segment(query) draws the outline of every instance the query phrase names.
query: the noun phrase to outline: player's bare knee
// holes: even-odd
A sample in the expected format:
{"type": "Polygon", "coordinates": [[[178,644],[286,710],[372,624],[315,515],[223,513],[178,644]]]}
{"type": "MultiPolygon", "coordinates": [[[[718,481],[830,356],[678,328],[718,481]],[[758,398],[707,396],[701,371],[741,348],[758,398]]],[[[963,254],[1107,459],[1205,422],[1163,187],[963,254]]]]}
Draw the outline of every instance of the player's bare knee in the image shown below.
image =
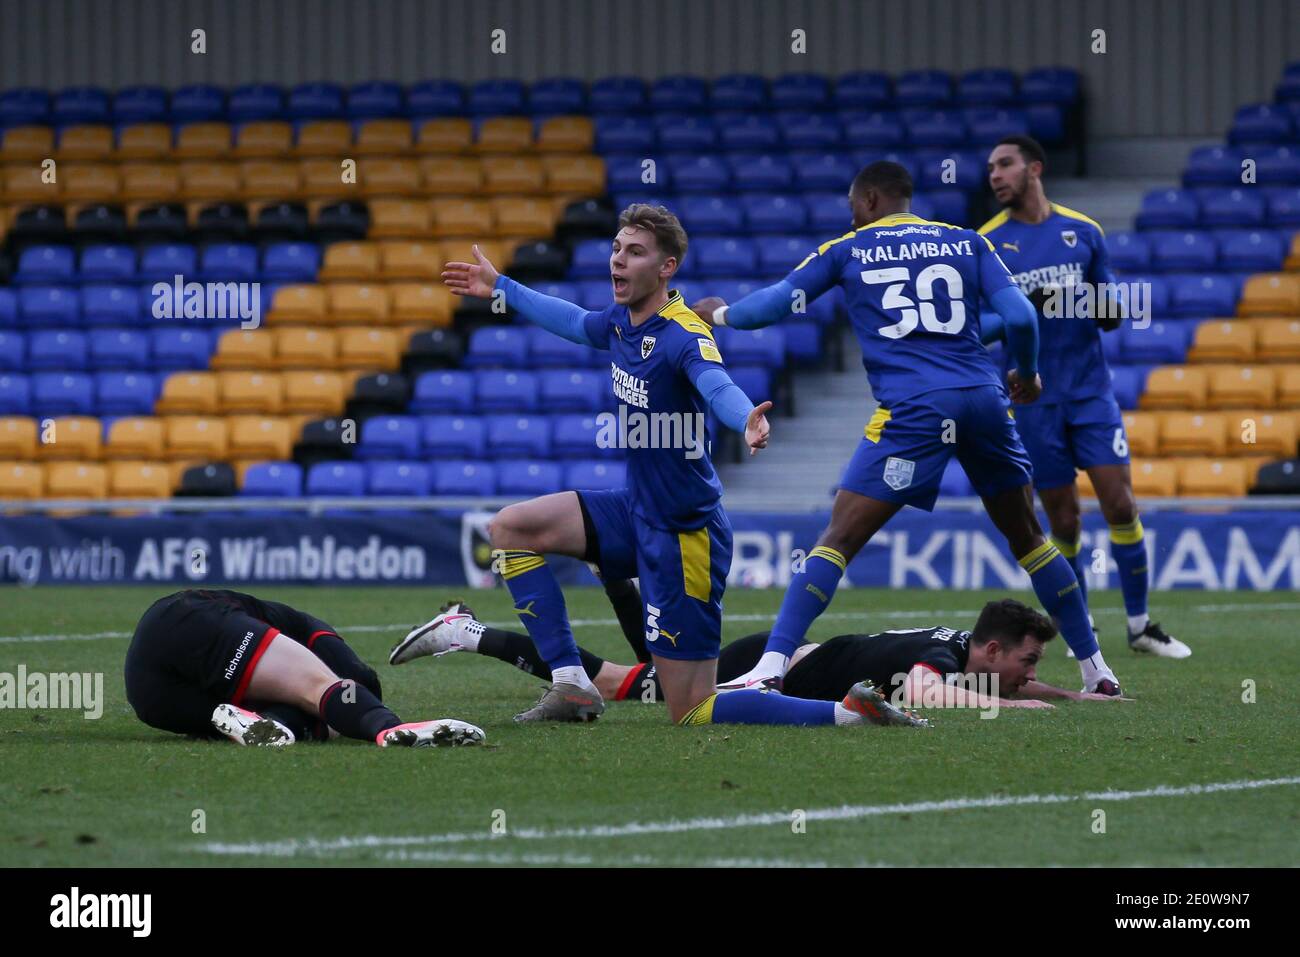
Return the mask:
{"type": "Polygon", "coordinates": [[[1077,541],[1081,535],[1082,527],[1080,513],[1072,510],[1063,515],[1054,515],[1049,518],[1053,537],[1061,541],[1069,543],[1077,541]]]}
{"type": "Polygon", "coordinates": [[[1104,518],[1108,524],[1114,526],[1132,524],[1138,517],[1137,505],[1130,491],[1126,487],[1106,497],[1101,503],[1104,518]]]}
{"type": "Polygon", "coordinates": [[[493,548],[534,548],[523,524],[521,510],[513,505],[500,509],[488,523],[488,537],[493,548]]]}

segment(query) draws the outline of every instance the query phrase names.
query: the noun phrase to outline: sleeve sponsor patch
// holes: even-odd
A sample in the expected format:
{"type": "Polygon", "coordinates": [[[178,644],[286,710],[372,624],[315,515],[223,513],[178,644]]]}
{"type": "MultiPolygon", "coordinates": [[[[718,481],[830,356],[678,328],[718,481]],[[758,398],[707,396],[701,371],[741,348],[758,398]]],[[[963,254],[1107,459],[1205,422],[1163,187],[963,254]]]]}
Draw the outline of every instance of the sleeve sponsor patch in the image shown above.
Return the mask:
{"type": "Polygon", "coordinates": [[[722,358],[716,345],[711,339],[699,338],[697,343],[701,357],[706,360],[715,362],[722,363],[722,358]]]}

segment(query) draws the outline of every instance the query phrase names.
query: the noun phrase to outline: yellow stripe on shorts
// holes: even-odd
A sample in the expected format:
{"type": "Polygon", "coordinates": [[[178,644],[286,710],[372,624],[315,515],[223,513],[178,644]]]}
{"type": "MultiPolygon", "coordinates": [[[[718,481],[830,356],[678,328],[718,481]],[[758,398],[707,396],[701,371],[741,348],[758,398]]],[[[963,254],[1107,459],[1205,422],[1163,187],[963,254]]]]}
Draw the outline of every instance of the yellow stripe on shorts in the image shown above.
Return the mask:
{"type": "Polygon", "coordinates": [[[864,430],[865,438],[874,443],[878,443],[886,423],[891,419],[892,415],[890,411],[879,405],[864,430]]]}
{"type": "Polygon", "coordinates": [[[710,546],[710,535],[707,526],[696,530],[679,532],[678,537],[683,571],[685,592],[690,597],[703,601],[709,601],[711,592],[710,546]]]}

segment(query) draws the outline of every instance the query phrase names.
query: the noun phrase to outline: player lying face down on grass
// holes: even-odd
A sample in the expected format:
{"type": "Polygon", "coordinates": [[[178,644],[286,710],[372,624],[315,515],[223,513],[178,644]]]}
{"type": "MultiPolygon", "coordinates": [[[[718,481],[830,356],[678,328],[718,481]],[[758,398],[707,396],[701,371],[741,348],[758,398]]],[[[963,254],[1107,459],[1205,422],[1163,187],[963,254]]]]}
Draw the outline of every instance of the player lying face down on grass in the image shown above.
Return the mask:
{"type": "Polygon", "coordinates": [[[716,694],[716,667],[721,641],[722,599],[732,555],[732,528],[721,503],[721,485],[711,461],[703,424],[710,411],[727,427],[743,434],[752,454],[766,446],[770,430],[765,414],[771,402],[755,405],[730,379],[709,325],[700,320],[669,285],[687,250],[687,237],[676,217],[665,208],[636,204],[623,211],[609,253],[612,305],[596,312],[531,290],[503,276],[474,246],[474,262],[447,262],[441,277],[454,294],[484,298],[501,297],[516,314],[564,338],[608,353],[620,432],[618,446],[626,449],[628,487],[620,490],[563,492],[508,506],[495,515],[489,529],[495,564],[514,600],[515,610],[551,674],[552,686],[535,707],[516,716],[518,721],[588,721],[602,714],[605,700],[584,670],[558,582],[542,555],[549,553],[578,557],[595,565],[605,580],[638,579],[645,600],[641,620],[672,721],[679,723],[855,724],[872,723],[914,724],[916,720],[887,704],[873,688],[856,688],[838,704],[748,693],[723,703],[716,694]]]}
{"type": "MultiPolygon", "coordinates": [[[[890,701],[903,707],[988,708],[1051,708],[1046,699],[1114,701],[1122,699],[1057,688],[1036,680],[1036,667],[1056,629],[1045,615],[1014,599],[987,602],[971,631],[935,626],[892,630],[881,633],[839,635],[823,643],[805,642],[795,650],[784,684],[785,692],[806,699],[840,700],[860,681],[888,690],[890,701]],[[967,675],[976,676],[974,690],[954,682],[967,675]]],[[[528,636],[487,626],[479,621],[463,601],[446,604],[439,615],[394,646],[389,661],[401,665],[420,657],[464,651],[495,658],[546,681],[551,677],[548,667],[537,655],[528,636]]],[[[583,668],[607,700],[663,701],[663,694],[654,665],[639,658],[643,643],[637,630],[624,629],[624,634],[639,662],[634,665],[616,664],[580,647],[583,668]]],[[[769,632],[760,632],[723,645],[718,663],[718,681],[728,682],[752,669],[762,654],[769,632]]]]}
{"type": "Polygon", "coordinates": [[[382,703],[379,679],[328,623],[283,604],[225,590],[184,590],[154,602],[139,621],[125,659],[126,697],[142,722],[157,729],[200,737],[224,736],[244,745],[281,746],[301,741],[324,741],[337,734],[386,746],[434,746],[480,744],[485,737],[478,727],[453,719],[405,723],[382,703]]]}

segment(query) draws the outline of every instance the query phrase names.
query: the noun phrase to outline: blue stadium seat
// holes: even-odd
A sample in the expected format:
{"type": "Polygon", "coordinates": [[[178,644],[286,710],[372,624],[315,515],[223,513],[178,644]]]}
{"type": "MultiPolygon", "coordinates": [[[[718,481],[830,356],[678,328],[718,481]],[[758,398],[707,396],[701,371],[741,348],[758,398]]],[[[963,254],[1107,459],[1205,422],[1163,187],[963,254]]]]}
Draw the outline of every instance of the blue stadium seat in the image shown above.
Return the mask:
{"type": "MultiPolygon", "coordinates": [[[[782,278],[786,275],[805,258],[816,249],[815,241],[809,241],[805,236],[762,236],[755,240],[758,261],[757,274],[769,278],[782,278]]],[[[841,210],[842,214],[841,233],[847,229],[847,211],[844,207],[843,197],[841,197],[841,210]]]]}
{"type": "Polygon", "coordinates": [[[1219,146],[1198,147],[1191,153],[1183,174],[1183,182],[1186,187],[1218,185],[1241,185],[1242,179],[1244,154],[1241,150],[1219,146]]]}
{"type": "Polygon", "coordinates": [[[21,371],[25,368],[27,348],[25,334],[17,331],[0,329],[0,371],[21,371]]]}
{"type": "Polygon", "coordinates": [[[17,294],[14,290],[0,286],[0,329],[17,329],[20,324],[19,302],[17,294]]]}
{"type": "Polygon", "coordinates": [[[172,93],[170,101],[170,111],[171,121],[178,126],[195,122],[212,121],[224,119],[226,105],[224,92],[216,86],[204,84],[182,86],[172,93]]]}
{"type": "Polygon", "coordinates": [[[80,300],[75,289],[64,286],[28,286],[18,290],[19,308],[24,324],[29,328],[64,328],[80,324],[81,317],[80,300]]]}
{"type": "Polygon", "coordinates": [[[292,462],[259,462],[249,467],[244,474],[243,484],[237,494],[246,497],[275,498],[296,498],[302,496],[303,486],[303,471],[301,466],[292,462]]]}
{"type": "Polygon", "coordinates": [[[607,462],[596,460],[572,462],[564,471],[564,485],[565,489],[584,490],[617,490],[627,487],[626,465],[621,462],[607,462]]]}
{"type": "Polygon", "coordinates": [[[406,92],[406,106],[409,113],[416,121],[432,117],[455,116],[465,112],[465,89],[460,83],[449,80],[425,80],[412,85],[406,92]]]}
{"type": "Polygon", "coordinates": [[[50,118],[51,98],[46,90],[33,88],[14,88],[0,92],[0,129],[31,125],[47,125],[50,118]]]}
{"type": "Polygon", "coordinates": [[[603,154],[616,153],[636,154],[643,157],[655,150],[657,139],[654,123],[647,117],[615,114],[595,117],[594,128],[594,140],[596,151],[603,154]]]}
{"type": "Polygon", "coordinates": [[[464,359],[464,365],[469,368],[501,367],[518,368],[528,364],[531,337],[528,329],[504,326],[477,328],[470,337],[469,347],[464,359]]]}
{"type": "Polygon", "coordinates": [[[808,209],[808,228],[815,238],[810,242],[803,242],[806,249],[804,256],[822,242],[850,231],[852,227],[852,214],[847,201],[846,191],[815,192],[805,193],[803,197],[808,209]]]}
{"type": "Polygon", "coordinates": [[[957,111],[937,109],[917,111],[912,113],[904,112],[904,120],[907,127],[910,142],[916,147],[954,147],[962,145],[967,141],[969,134],[965,123],[957,111]]]}
{"type": "Polygon", "coordinates": [[[612,303],[612,293],[610,281],[608,277],[608,248],[606,254],[606,260],[605,279],[592,279],[575,284],[577,288],[576,302],[589,310],[598,311],[607,307],[612,303]]]}
{"type": "Polygon", "coordinates": [[[304,491],[305,495],[316,497],[361,497],[365,495],[366,481],[366,467],[359,462],[345,461],[329,461],[313,464],[308,471],[304,491]]]}
{"type": "Polygon", "coordinates": [[[475,407],[474,380],[473,373],[459,370],[425,372],[417,376],[410,411],[418,413],[445,413],[472,412],[475,407]]]}
{"type": "Polygon", "coordinates": [[[551,77],[534,82],[528,89],[528,103],[530,112],[536,115],[567,115],[585,113],[587,109],[587,97],[585,84],[580,80],[570,77],[551,77]]]}
{"type": "Polygon", "coordinates": [[[402,116],[404,111],[402,88],[397,83],[374,81],[354,84],[348,90],[346,96],[346,113],[351,120],[361,120],[402,116]]]}
{"type": "Polygon", "coordinates": [[[945,105],[952,99],[952,78],[947,72],[936,70],[913,70],[901,74],[895,82],[895,101],[902,107],[928,107],[945,105]]]}
{"type": "Polygon", "coordinates": [[[1177,317],[1208,317],[1233,315],[1240,292],[1239,284],[1234,277],[1223,275],[1181,275],[1170,277],[1170,299],[1167,314],[1177,317]]]}
{"type": "Polygon", "coordinates": [[[728,366],[761,366],[773,370],[780,370],[785,364],[785,333],[783,329],[774,326],[744,331],[724,327],[714,331],[718,346],[728,366]]]}
{"type": "Polygon", "coordinates": [[[1025,103],[1054,103],[1066,105],[1074,103],[1079,97],[1080,81],[1078,72],[1074,69],[1061,67],[1047,67],[1030,70],[1021,77],[1020,96],[1025,103]]]}
{"type": "Polygon", "coordinates": [[[415,416],[403,415],[399,416],[377,416],[367,419],[362,423],[360,439],[356,449],[356,458],[366,460],[389,459],[415,459],[419,457],[421,442],[421,422],[415,416]]]}
{"type": "Polygon", "coordinates": [[[1139,328],[1131,323],[1125,323],[1117,332],[1122,341],[1122,350],[1126,360],[1131,363],[1158,364],[1178,364],[1184,361],[1189,343],[1195,324],[1181,321],[1156,321],[1143,328],[1139,328]]]}
{"type": "Polygon", "coordinates": [[[825,76],[813,73],[791,73],[779,77],[772,82],[770,92],[771,105],[774,110],[789,110],[812,111],[824,109],[829,106],[830,88],[825,76]]]}
{"type": "Polygon", "coordinates": [[[966,72],[961,77],[957,85],[957,101],[965,105],[974,106],[998,106],[1010,104],[1016,99],[1016,77],[1011,71],[1003,69],[980,69],[966,72]]]}
{"type": "Polygon", "coordinates": [[[511,79],[494,79],[477,82],[470,87],[466,108],[471,116],[484,116],[522,115],[526,113],[526,90],[522,81],[511,79]]]}
{"type": "Polygon", "coordinates": [[[592,370],[578,369],[556,369],[539,372],[540,408],[548,412],[592,412],[601,410],[611,403],[609,376],[592,370]]]}
{"type": "Polygon", "coordinates": [[[731,74],[714,79],[710,89],[710,106],[716,111],[736,111],[763,110],[769,106],[766,82],[761,76],[750,74],[731,74]]]}
{"type": "Polygon", "coordinates": [[[838,120],[833,114],[795,112],[777,114],[776,119],[783,140],[787,148],[793,150],[827,150],[839,148],[844,142],[844,132],[838,120]]]}
{"type": "Polygon", "coordinates": [[[1117,232],[1106,238],[1112,267],[1119,271],[1142,271],[1150,268],[1151,258],[1150,243],[1144,234],[1132,232],[1117,232]]]}
{"type": "Polygon", "coordinates": [[[653,83],[650,90],[649,101],[651,109],[658,111],[671,111],[690,112],[704,110],[708,103],[708,86],[704,80],[696,76],[674,75],[660,78],[653,83]]]}
{"type": "Polygon", "coordinates": [[[1233,123],[1228,135],[1228,142],[1234,144],[1248,144],[1281,143],[1294,139],[1294,130],[1291,116],[1287,110],[1278,105],[1263,103],[1241,106],[1235,111],[1233,123]]]}
{"type": "Polygon", "coordinates": [[[31,413],[31,382],[28,376],[24,374],[9,374],[0,372],[0,415],[26,415],[31,413]]]}
{"type": "Polygon", "coordinates": [[[308,242],[271,243],[263,252],[261,272],[262,278],[269,282],[311,282],[316,278],[320,265],[321,250],[319,244],[308,242]]]}
{"type": "Polygon", "coordinates": [[[166,90],[158,86],[133,86],[120,89],[113,97],[112,106],[113,119],[116,124],[154,123],[166,122],[168,117],[168,99],[166,90]]]}
{"type": "Polygon", "coordinates": [[[892,149],[904,146],[907,142],[908,134],[900,114],[895,111],[878,110],[846,118],[844,125],[846,142],[853,147],[863,147],[877,149],[892,149]]]}
{"type": "Polygon", "coordinates": [[[953,457],[948,463],[941,479],[939,493],[940,497],[970,497],[976,494],[971,482],[957,459],[953,457]]]}
{"type": "Polygon", "coordinates": [[[689,275],[705,277],[748,275],[754,273],[757,267],[757,256],[752,241],[745,239],[728,239],[709,237],[691,243],[690,254],[687,261],[694,266],[689,275]]]}
{"type": "Polygon", "coordinates": [[[531,412],[537,409],[538,397],[537,377],[533,373],[504,370],[487,369],[474,372],[474,393],[477,410],[484,412],[531,412]]]}
{"type": "Polygon", "coordinates": [[[1161,271],[1179,271],[1186,272],[1213,269],[1217,262],[1217,246],[1207,233],[1194,231],[1174,232],[1159,231],[1151,233],[1152,268],[1161,271]]]}
{"type": "Polygon", "coordinates": [[[914,193],[911,211],[920,218],[955,225],[967,225],[968,215],[968,195],[953,186],[945,189],[914,193]]]}
{"type": "Polygon", "coordinates": [[[497,469],[489,463],[464,460],[452,460],[434,463],[433,491],[437,495],[460,496],[472,496],[493,495],[497,493],[497,469]]]}
{"type": "Polygon", "coordinates": [[[676,211],[684,227],[692,239],[698,235],[740,233],[743,229],[745,219],[743,205],[734,198],[714,195],[692,195],[683,196],[676,211]]]}
{"type": "Polygon", "coordinates": [[[1218,190],[1201,201],[1201,224],[1208,227],[1254,227],[1264,225],[1266,205],[1263,199],[1256,191],[1249,189],[1232,189],[1230,190],[1218,190]]]}
{"type": "Polygon", "coordinates": [[[284,114],[284,92],[280,87],[270,84],[248,84],[237,87],[231,91],[227,105],[227,118],[232,123],[242,123],[257,120],[269,120],[280,119],[284,114]]]}
{"type": "Polygon", "coordinates": [[[718,136],[712,117],[705,115],[701,116],[670,114],[656,117],[655,122],[657,140],[665,151],[702,151],[711,150],[716,147],[718,136]]]}
{"type": "Polygon", "coordinates": [[[136,371],[103,371],[95,374],[95,387],[96,405],[100,415],[148,415],[152,413],[157,396],[158,383],[153,375],[136,371]]]}
{"type": "Polygon", "coordinates": [[[588,97],[591,110],[596,114],[612,113],[616,114],[635,113],[643,111],[646,104],[646,93],[644,81],[637,77],[629,76],[613,76],[599,79],[592,83],[588,97]]]}
{"type": "Polygon", "coordinates": [[[171,282],[178,273],[188,281],[197,275],[198,263],[196,252],[192,245],[176,243],[162,243],[146,247],[140,257],[138,276],[142,282],[153,283],[161,281],[171,282]]]}
{"type": "Polygon", "coordinates": [[[577,241],[573,247],[573,252],[568,275],[574,278],[608,277],[610,272],[609,264],[611,248],[609,239],[591,239],[577,241]]]}
{"type": "Polygon", "coordinates": [[[208,367],[212,345],[207,333],[201,330],[166,327],[160,327],[151,332],[153,365],[158,371],[202,370],[208,367]]]}
{"type": "Polygon", "coordinates": [[[1224,269],[1243,272],[1280,270],[1287,253],[1287,245],[1280,236],[1273,232],[1256,230],[1237,231],[1218,233],[1219,264],[1224,269]]]}
{"type": "Polygon", "coordinates": [[[813,321],[795,321],[784,324],[782,328],[785,339],[787,356],[792,363],[803,366],[819,365],[824,357],[822,343],[822,333],[820,325],[813,321]]]}
{"type": "Polygon", "coordinates": [[[717,126],[720,142],[724,149],[736,151],[753,151],[777,149],[781,147],[781,137],[779,128],[774,120],[766,114],[745,113],[718,117],[717,126]]]}
{"type": "MultiPolygon", "coordinates": [[[[851,155],[852,164],[856,170],[878,160],[885,160],[897,163],[906,169],[914,182],[920,177],[920,164],[916,154],[909,150],[889,150],[882,153],[875,150],[855,150],[851,155]]],[[[842,194],[848,191],[844,190],[842,194]]]]}
{"type": "Polygon", "coordinates": [[[442,459],[479,459],[486,455],[486,429],[482,419],[475,416],[428,415],[421,418],[421,435],[424,457],[435,460],[442,459]]]}
{"type": "Polygon", "coordinates": [[[915,155],[920,168],[918,176],[914,177],[914,184],[918,189],[948,192],[955,190],[972,193],[983,188],[987,178],[985,154],[981,151],[961,150],[940,150],[926,149],[917,151],[915,155]]]}
{"type": "Polygon", "coordinates": [[[727,190],[730,186],[730,174],[727,164],[717,157],[710,155],[677,154],[668,158],[667,164],[670,171],[674,188],[680,192],[719,192],[727,190]]]}
{"type": "Polygon", "coordinates": [[[756,404],[772,398],[772,377],[768,369],[757,366],[739,366],[731,365],[728,371],[734,383],[756,404]]]}
{"type": "Polygon", "coordinates": [[[28,364],[31,371],[81,371],[87,368],[88,349],[85,335],[79,332],[64,330],[41,330],[30,333],[28,339],[28,364]]]}
{"type": "Polygon", "coordinates": [[[1030,135],[1046,145],[1055,145],[1065,142],[1066,136],[1065,117],[1061,106],[1054,104],[1030,104],[1025,107],[1025,113],[1028,121],[1030,135]]]}
{"type": "Polygon", "coordinates": [[[136,273],[136,253],[129,245],[94,245],[83,248],[80,258],[79,276],[82,282],[128,282],[134,280],[136,273]]]}
{"type": "Polygon", "coordinates": [[[1269,191],[1267,199],[1267,216],[1270,223],[1275,227],[1300,227],[1300,189],[1292,188],[1282,188],[1269,191]]]}
{"type": "MultiPolygon", "coordinates": [[[[633,191],[640,194],[635,201],[647,201],[662,202],[663,194],[671,184],[671,170],[666,161],[649,157],[645,152],[608,154],[604,157],[606,173],[606,192],[616,195],[633,191]],[[651,168],[646,165],[647,159],[653,159],[654,165],[653,171],[655,182],[643,183],[643,178],[651,168]]],[[[616,198],[615,209],[623,209],[629,200],[620,201],[616,198]]]]}
{"type": "Polygon", "coordinates": [[[86,86],[64,88],[57,93],[52,102],[51,117],[53,124],[60,128],[76,124],[91,124],[108,125],[111,120],[111,110],[109,94],[102,88],[86,86]]]}
{"type": "MultiPolygon", "coordinates": [[[[527,330],[530,338],[529,352],[532,365],[539,369],[562,368],[560,369],[585,368],[605,365],[606,360],[601,352],[590,347],[568,341],[541,328],[531,327],[527,330]]],[[[570,301],[576,301],[576,294],[563,297],[570,301]]]]}
{"type": "Polygon", "coordinates": [[[1150,318],[1162,318],[1167,317],[1170,299],[1170,284],[1167,277],[1146,273],[1131,273],[1123,277],[1125,281],[1143,283],[1146,287],[1145,295],[1149,297],[1148,305],[1150,318]]]}
{"type": "Polygon", "coordinates": [[[81,309],[85,324],[89,326],[128,326],[138,324],[147,314],[141,303],[141,290],[134,285],[122,284],[96,284],[84,286],[80,291],[81,309]]]}
{"type": "Polygon", "coordinates": [[[11,282],[16,285],[33,284],[59,284],[72,283],[75,279],[74,253],[70,247],[60,246],[39,245],[25,248],[19,257],[17,270],[11,278],[11,282]]]}
{"type": "Polygon", "coordinates": [[[545,416],[529,415],[491,415],[486,418],[487,444],[488,454],[494,458],[551,458],[551,424],[545,416]]]}
{"type": "Polygon", "coordinates": [[[805,229],[808,225],[808,213],[804,198],[779,194],[757,194],[745,193],[738,197],[738,205],[743,215],[745,225],[750,233],[786,233],[805,229]]]}
{"type": "Polygon", "coordinates": [[[839,109],[874,110],[890,105],[893,98],[892,84],[888,75],[882,72],[861,71],[844,74],[835,82],[832,96],[835,104],[839,109]]]}
{"type": "Polygon", "coordinates": [[[826,152],[824,153],[800,153],[792,154],[795,176],[800,189],[808,191],[825,190],[839,190],[842,195],[847,194],[848,188],[859,169],[842,153],[826,152]]]}
{"type": "Polygon", "coordinates": [[[498,490],[499,494],[504,495],[534,497],[563,491],[563,472],[559,465],[551,462],[522,460],[516,459],[497,462],[498,490]]]}
{"type": "Polygon", "coordinates": [[[736,153],[730,155],[726,161],[731,170],[731,177],[738,190],[773,191],[789,190],[794,180],[794,171],[784,155],[777,153],[736,153]]]}
{"type": "Polygon", "coordinates": [[[599,445],[598,441],[601,431],[601,422],[595,414],[580,415],[576,414],[563,414],[552,417],[551,443],[552,453],[555,457],[570,459],[619,458],[625,454],[624,450],[599,445]]]}
{"type": "Polygon", "coordinates": [[[432,474],[428,465],[417,462],[377,461],[368,464],[368,494],[374,496],[424,496],[429,495],[432,487],[432,474]]]}
{"type": "Polygon", "coordinates": [[[210,243],[203,248],[200,258],[198,279],[205,282],[249,282],[256,281],[258,277],[258,263],[257,250],[254,245],[245,243],[210,243]]]}
{"type": "Polygon", "coordinates": [[[1003,108],[972,107],[963,111],[963,119],[969,132],[969,142],[989,148],[1005,137],[1020,135],[1029,135],[1031,131],[1028,114],[1023,109],[1003,108]]]}
{"type": "Polygon", "coordinates": [[[1279,186],[1300,184],[1300,147],[1287,145],[1264,148],[1257,150],[1257,182],[1264,186],[1279,186]]]}
{"type": "Polygon", "coordinates": [[[1197,226],[1199,219],[1199,205],[1195,197],[1186,190],[1167,189],[1150,192],[1143,197],[1140,211],[1135,219],[1138,229],[1183,228],[1197,226]]]}
{"type": "Polygon", "coordinates": [[[292,121],[341,118],[345,115],[344,92],[341,86],[331,83],[312,82],[295,85],[289,92],[285,105],[285,118],[292,121]]]}
{"type": "Polygon", "coordinates": [[[39,372],[31,375],[31,414],[38,416],[86,415],[94,413],[94,382],[88,374],[70,372],[39,372]]]}
{"type": "Polygon", "coordinates": [[[1111,383],[1117,402],[1122,410],[1137,409],[1138,400],[1145,387],[1146,378],[1151,367],[1125,365],[1119,366],[1111,365],[1110,369],[1111,383]]]}

